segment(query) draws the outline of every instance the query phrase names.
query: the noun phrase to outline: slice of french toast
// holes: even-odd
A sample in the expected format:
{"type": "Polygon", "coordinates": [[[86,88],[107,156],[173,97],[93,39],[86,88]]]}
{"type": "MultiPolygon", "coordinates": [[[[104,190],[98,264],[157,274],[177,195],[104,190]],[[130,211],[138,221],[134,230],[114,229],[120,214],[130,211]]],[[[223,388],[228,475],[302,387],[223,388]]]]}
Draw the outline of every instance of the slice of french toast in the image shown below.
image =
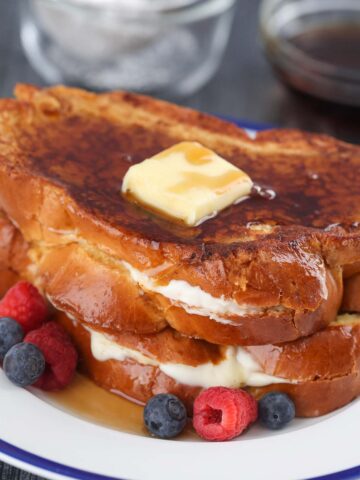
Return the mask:
{"type": "MultiPolygon", "coordinates": [[[[268,382],[264,385],[250,387],[240,381],[227,386],[247,388],[257,399],[269,391],[282,391],[290,395],[295,404],[297,417],[314,417],[326,414],[347,404],[360,395],[360,315],[345,314],[329,325],[326,329],[311,336],[280,345],[269,345],[249,347],[238,347],[237,355],[243,355],[245,350],[254,361],[257,375],[252,377],[252,382],[268,382]]],[[[135,358],[114,359],[100,360],[94,357],[91,345],[91,333],[79,323],[75,323],[62,313],[58,313],[57,319],[70,333],[81,355],[83,370],[99,385],[108,390],[122,394],[139,402],[144,403],[154,395],[160,393],[173,393],[182,399],[190,412],[195,398],[204,386],[179,381],[179,371],[184,374],[184,378],[195,377],[188,374],[188,365],[195,369],[200,367],[202,376],[212,363],[223,361],[224,349],[217,351],[215,346],[205,342],[180,336],[170,329],[160,333],[146,336],[123,334],[110,334],[109,338],[120,345],[138,349],[152,360],[148,363],[135,358]],[[166,362],[174,363],[182,361],[186,368],[167,368],[166,362]]],[[[229,376],[224,373],[224,377],[227,381],[229,376]]]]}
{"type": "Polygon", "coordinates": [[[342,295],[342,270],[360,264],[360,194],[354,176],[360,165],[360,148],[323,136],[285,130],[260,133],[254,141],[241,129],[212,117],[143,96],[118,92],[97,95],[76,89],[57,87],[43,90],[22,84],[16,90],[17,99],[0,100],[0,206],[21,231],[31,248],[33,262],[39,271],[44,290],[57,306],[69,308],[83,321],[122,331],[141,333],[160,331],[169,324],[180,332],[216,343],[246,345],[286,342],[314,333],[335,319],[342,295]],[[120,194],[122,179],[130,166],[182,140],[195,140],[212,149],[249,174],[258,187],[269,186],[277,195],[271,200],[256,195],[219,213],[216,217],[194,228],[174,225],[126,201],[120,194]],[[177,295],[168,292],[179,286],[185,287],[177,295]],[[53,273],[55,263],[64,267],[53,273]],[[94,294],[102,287],[101,300],[94,294]],[[125,290],[117,287],[120,278],[125,290]],[[96,278],[101,271],[101,284],[96,278]]]}
{"type": "Polygon", "coordinates": [[[342,292],[342,278],[340,270],[326,273],[327,298],[314,310],[298,312],[282,308],[263,308],[256,314],[237,316],[232,314],[217,320],[190,310],[180,302],[174,303],[159,293],[149,291],[133,281],[124,265],[112,258],[103,255],[100,262],[97,250],[76,242],[48,248],[30,248],[30,255],[37,267],[36,282],[46,294],[55,307],[68,312],[90,325],[108,328],[122,332],[146,333],[159,332],[168,325],[189,336],[205,339],[211,343],[249,345],[284,341],[288,336],[292,339],[309,334],[327,325],[339,308],[342,292]]]}
{"type": "MultiPolygon", "coordinates": [[[[143,404],[152,396],[158,393],[169,392],[176,394],[183,400],[191,413],[193,399],[204,388],[213,384],[247,388],[258,398],[268,391],[284,391],[294,399],[298,416],[310,417],[325,414],[348,403],[360,394],[360,315],[341,315],[325,329],[308,337],[279,345],[266,345],[242,347],[221,346],[187,337],[168,327],[157,333],[142,335],[99,328],[76,320],[71,313],[56,311],[53,318],[63,325],[72,337],[80,354],[82,371],[103,388],[125,396],[143,404]]],[[[1,295],[24,274],[29,278],[34,276],[35,271],[26,254],[27,246],[18,231],[4,216],[0,216],[0,289],[1,295]]],[[[360,293],[360,289],[353,293],[357,298],[360,293]]]]}

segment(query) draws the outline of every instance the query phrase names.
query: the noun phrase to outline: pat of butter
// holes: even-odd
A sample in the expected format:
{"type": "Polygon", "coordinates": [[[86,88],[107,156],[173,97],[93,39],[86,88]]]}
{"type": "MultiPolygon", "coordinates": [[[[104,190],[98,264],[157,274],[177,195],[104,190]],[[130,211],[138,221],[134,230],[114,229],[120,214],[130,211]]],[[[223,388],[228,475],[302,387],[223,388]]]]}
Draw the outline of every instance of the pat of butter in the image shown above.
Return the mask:
{"type": "Polygon", "coordinates": [[[134,201],[151,210],[191,226],[198,225],[203,221],[214,216],[221,210],[247,197],[251,190],[252,182],[247,174],[202,145],[196,142],[182,142],[136,165],[130,167],[123,180],[122,192],[134,201]]]}

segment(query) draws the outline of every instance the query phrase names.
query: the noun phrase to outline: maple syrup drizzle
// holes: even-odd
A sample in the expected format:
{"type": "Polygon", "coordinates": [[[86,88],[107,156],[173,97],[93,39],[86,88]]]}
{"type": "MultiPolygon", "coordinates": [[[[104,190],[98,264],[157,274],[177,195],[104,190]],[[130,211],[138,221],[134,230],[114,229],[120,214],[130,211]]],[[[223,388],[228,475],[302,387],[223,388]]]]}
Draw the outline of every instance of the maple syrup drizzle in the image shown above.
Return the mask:
{"type": "Polygon", "coordinates": [[[182,142],[158,154],[153,157],[154,159],[159,160],[166,158],[170,155],[179,153],[179,154],[183,155],[188,163],[194,165],[204,165],[212,162],[212,151],[206,148],[201,145],[194,142],[182,142]]]}
{"type": "Polygon", "coordinates": [[[265,185],[254,184],[252,187],[251,192],[251,196],[255,196],[254,197],[258,196],[268,200],[272,200],[276,198],[276,193],[271,187],[263,186],[265,185]]]}
{"type": "Polygon", "coordinates": [[[54,392],[49,392],[39,395],[42,399],[51,404],[76,416],[97,424],[126,432],[144,436],[147,435],[146,431],[143,426],[143,407],[127,400],[118,395],[113,394],[101,388],[81,374],[77,374],[71,384],[62,391],[54,392]]]}
{"type": "Polygon", "coordinates": [[[222,175],[215,176],[211,176],[193,172],[182,172],[183,180],[178,183],[168,190],[171,192],[181,194],[186,192],[194,188],[199,188],[203,187],[207,188],[211,190],[215,190],[217,194],[221,194],[233,183],[246,176],[242,172],[236,171],[230,171],[222,175]]]}
{"type": "MultiPolygon", "coordinates": [[[[50,392],[39,394],[39,390],[34,392],[43,400],[57,408],[75,416],[96,424],[124,432],[142,436],[149,436],[149,435],[143,424],[143,407],[126,399],[119,394],[111,393],[100,387],[81,374],[77,374],[71,384],[63,390],[58,392],[50,392]]],[[[178,437],[180,440],[192,438],[197,439],[189,422],[183,433],[178,437]]]]}

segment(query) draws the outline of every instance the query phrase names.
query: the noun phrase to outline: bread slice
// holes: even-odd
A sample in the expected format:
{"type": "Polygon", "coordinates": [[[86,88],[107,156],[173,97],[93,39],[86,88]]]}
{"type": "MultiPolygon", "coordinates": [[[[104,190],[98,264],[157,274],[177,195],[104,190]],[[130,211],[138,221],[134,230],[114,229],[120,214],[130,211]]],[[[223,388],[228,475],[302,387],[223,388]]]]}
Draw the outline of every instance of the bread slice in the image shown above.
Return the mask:
{"type": "Polygon", "coordinates": [[[360,194],[353,175],[360,167],[360,148],[327,137],[287,130],[262,132],[253,141],[238,127],[209,116],[160,101],[132,94],[117,92],[97,95],[76,89],[57,87],[43,90],[20,84],[16,90],[17,100],[0,100],[0,206],[23,234],[30,247],[44,290],[55,305],[73,312],[84,322],[122,331],[141,333],[160,331],[168,325],[185,334],[221,344],[254,345],[289,341],[314,333],[335,319],[342,295],[342,270],[360,264],[360,194]],[[129,166],[182,140],[197,140],[244,170],[259,186],[269,185],[277,194],[273,200],[255,196],[222,212],[216,217],[195,228],[175,226],[127,202],[120,194],[121,182],[129,166]],[[199,307],[150,290],[130,274],[129,265],[136,277],[143,275],[155,285],[168,285],[176,281],[200,293],[205,302],[199,307]],[[224,302],[236,307],[236,313],[227,308],[220,315],[211,308],[203,308],[210,297],[210,305],[224,302]],[[120,280],[124,290],[114,287],[120,280]]]}
{"type": "MultiPolygon", "coordinates": [[[[79,322],[68,312],[55,311],[54,319],[62,324],[72,337],[80,354],[82,371],[103,388],[124,396],[138,403],[145,403],[153,394],[171,392],[183,399],[190,413],[195,396],[207,385],[186,384],[169,375],[169,370],[159,368],[158,364],[178,364],[193,369],[219,365],[224,361],[228,347],[220,346],[187,337],[168,327],[157,333],[142,335],[103,329],[79,322]],[[91,337],[94,331],[117,345],[136,353],[135,357],[130,355],[122,359],[117,358],[103,360],[95,359],[91,337]]],[[[309,337],[279,345],[250,346],[238,349],[230,348],[252,362],[257,373],[265,374],[268,384],[260,387],[247,387],[258,398],[268,391],[285,391],[294,399],[298,416],[310,417],[325,414],[348,403],[360,394],[360,315],[341,315],[324,330],[309,337]]],[[[34,272],[26,253],[28,247],[17,230],[5,217],[0,215],[0,291],[1,295],[23,275],[34,279],[34,272]]],[[[202,370],[197,377],[203,381],[206,373],[202,370]]],[[[247,386],[240,382],[231,386],[247,386]]],[[[252,381],[259,382],[259,376],[255,376],[252,381]]],[[[227,383],[230,376],[223,372],[227,383]]]]}
{"type": "Polygon", "coordinates": [[[297,312],[286,309],[274,308],[265,308],[260,314],[240,317],[228,316],[226,323],[220,323],[208,317],[190,313],[179,305],[174,304],[162,295],[145,290],[131,280],[126,269],[118,262],[103,255],[100,262],[98,253],[74,241],[64,245],[48,248],[31,248],[30,255],[37,267],[36,279],[38,286],[44,290],[52,304],[57,308],[68,312],[90,325],[116,330],[120,333],[124,331],[143,334],[161,331],[168,325],[189,336],[205,339],[213,343],[224,344],[264,344],[273,341],[280,342],[289,337],[294,338],[308,334],[325,326],[333,319],[340,306],[342,291],[342,278],[340,270],[326,273],[326,288],[329,296],[313,311],[305,311],[297,312]]]}
{"type": "MultiPolygon", "coordinates": [[[[286,383],[273,383],[260,387],[248,387],[252,394],[259,398],[267,391],[285,391],[294,399],[298,416],[318,416],[329,412],[346,404],[360,394],[360,315],[342,315],[326,329],[309,337],[280,345],[249,346],[244,349],[258,366],[259,371],[277,379],[281,379],[286,383]]],[[[90,330],[87,324],[75,321],[73,317],[57,310],[54,317],[71,335],[81,355],[81,369],[98,384],[106,389],[127,397],[137,402],[144,403],[153,395],[164,392],[171,392],[182,398],[191,412],[193,400],[203,387],[181,383],[156,366],[156,362],[186,365],[194,368],[209,364],[217,365],[223,361],[227,348],[183,336],[171,328],[167,328],[158,333],[143,335],[100,329],[92,330],[105,336],[116,344],[134,351],[150,360],[150,364],[141,363],[140,359],[129,358],[100,361],[93,356],[90,330]]],[[[19,272],[23,272],[29,277],[33,272],[26,254],[27,246],[20,234],[4,216],[0,216],[0,294],[3,295],[19,278],[19,272]]]]}
{"type": "Polygon", "coordinates": [[[248,347],[248,350],[268,375],[278,375],[288,378],[296,379],[298,383],[288,384],[270,385],[258,388],[250,388],[251,393],[258,398],[270,391],[282,391],[290,395],[294,399],[298,416],[310,417],[323,415],[347,404],[360,395],[360,315],[354,314],[338,315],[337,320],[331,323],[326,329],[311,336],[281,345],[248,347]]]}
{"type": "MultiPolygon", "coordinates": [[[[326,329],[311,336],[281,345],[269,345],[244,348],[260,366],[260,372],[278,379],[283,379],[284,383],[270,383],[264,386],[247,388],[257,399],[271,391],[282,391],[290,395],[295,402],[297,417],[314,417],[326,414],[347,404],[360,395],[360,315],[342,315],[326,329]]],[[[152,365],[145,365],[133,359],[98,361],[92,354],[89,331],[79,323],[75,323],[63,314],[58,314],[57,319],[70,332],[81,354],[83,371],[99,385],[108,390],[119,393],[137,402],[144,403],[155,394],[172,392],[182,399],[190,412],[195,398],[203,388],[181,383],[165,373],[159,367],[152,365]]],[[[177,361],[195,364],[195,368],[208,361],[216,362],[220,353],[214,350],[215,346],[205,342],[176,335],[174,331],[169,329],[160,333],[146,336],[138,336],[122,334],[109,335],[113,340],[121,345],[136,347],[148,355],[157,356],[163,361],[177,361]],[[161,344],[165,344],[166,356],[162,350],[161,344]],[[172,348],[175,353],[181,352],[180,357],[172,352],[172,348]]],[[[247,387],[240,384],[232,386],[247,387]]]]}
{"type": "Polygon", "coordinates": [[[30,262],[28,256],[28,246],[21,234],[9,221],[4,214],[0,210],[0,297],[2,297],[11,286],[18,280],[20,275],[27,276],[27,271],[30,266],[30,262]]]}

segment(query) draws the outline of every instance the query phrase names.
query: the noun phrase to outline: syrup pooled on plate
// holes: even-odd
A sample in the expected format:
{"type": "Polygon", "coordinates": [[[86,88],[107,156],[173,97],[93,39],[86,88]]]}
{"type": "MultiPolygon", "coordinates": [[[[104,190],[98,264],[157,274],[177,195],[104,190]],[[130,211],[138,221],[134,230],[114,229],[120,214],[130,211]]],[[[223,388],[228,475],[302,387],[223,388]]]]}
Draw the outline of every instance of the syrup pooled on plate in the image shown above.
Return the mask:
{"type": "Polygon", "coordinates": [[[143,407],[127,400],[118,395],[113,394],[99,387],[94,383],[83,375],[77,374],[72,382],[68,387],[61,391],[55,392],[49,392],[39,395],[42,399],[55,406],[74,415],[94,423],[107,427],[120,430],[124,432],[140,435],[148,435],[143,425],[143,407]]]}
{"type": "MultiPolygon", "coordinates": [[[[77,374],[71,384],[62,391],[42,393],[39,396],[39,389],[33,392],[42,399],[53,406],[80,418],[99,425],[124,432],[142,436],[149,436],[143,422],[143,406],[134,403],[121,396],[115,392],[111,393],[98,386],[83,375],[77,374]]],[[[181,439],[197,438],[191,427],[191,421],[182,434],[176,439],[181,439]]]]}

